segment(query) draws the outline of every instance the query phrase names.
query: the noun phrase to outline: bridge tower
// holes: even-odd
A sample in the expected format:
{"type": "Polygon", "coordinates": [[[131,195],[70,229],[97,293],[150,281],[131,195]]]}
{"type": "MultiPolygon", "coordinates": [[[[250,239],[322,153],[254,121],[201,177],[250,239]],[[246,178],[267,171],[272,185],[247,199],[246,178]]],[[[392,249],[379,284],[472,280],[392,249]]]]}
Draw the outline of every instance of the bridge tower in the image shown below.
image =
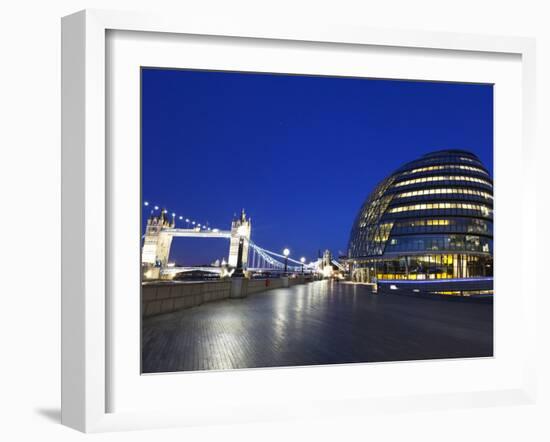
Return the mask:
{"type": "Polygon", "coordinates": [[[332,255],[330,251],[331,250],[325,250],[321,259],[320,258],[320,263],[319,267],[322,271],[324,277],[329,278],[333,276],[332,255]]]}
{"type": "Polygon", "coordinates": [[[161,232],[163,228],[174,228],[174,220],[170,221],[164,208],[159,215],[153,215],[148,218],[142,251],[142,265],[143,275],[145,279],[160,279],[160,270],[167,266],[172,240],[172,236],[161,232]]]}
{"type": "Polygon", "coordinates": [[[247,218],[244,209],[242,209],[240,217],[233,219],[231,227],[231,234],[228,264],[231,267],[236,267],[237,265],[239,244],[239,236],[243,236],[245,239],[243,246],[242,264],[245,269],[247,266],[248,252],[249,246],[249,242],[251,235],[251,218],[247,218]]]}

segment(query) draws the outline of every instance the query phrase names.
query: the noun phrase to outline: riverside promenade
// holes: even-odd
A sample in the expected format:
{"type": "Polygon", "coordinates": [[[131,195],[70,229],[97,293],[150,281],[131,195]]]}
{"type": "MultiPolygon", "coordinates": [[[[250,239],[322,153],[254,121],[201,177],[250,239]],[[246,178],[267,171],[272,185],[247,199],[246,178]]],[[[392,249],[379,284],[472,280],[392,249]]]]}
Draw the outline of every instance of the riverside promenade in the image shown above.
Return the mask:
{"type": "Polygon", "coordinates": [[[390,294],[373,294],[368,287],[358,284],[338,283],[325,280],[258,293],[242,299],[229,299],[208,303],[181,311],[144,318],[142,330],[142,373],[271,367],[449,358],[480,357],[493,356],[493,304],[429,299],[390,294]]]}

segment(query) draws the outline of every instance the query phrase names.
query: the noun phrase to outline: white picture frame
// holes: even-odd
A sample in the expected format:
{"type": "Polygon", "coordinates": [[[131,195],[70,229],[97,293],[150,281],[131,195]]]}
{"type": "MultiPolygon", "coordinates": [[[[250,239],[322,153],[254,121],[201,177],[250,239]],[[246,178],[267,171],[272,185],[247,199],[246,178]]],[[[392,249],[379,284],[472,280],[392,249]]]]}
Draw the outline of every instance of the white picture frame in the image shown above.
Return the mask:
{"type": "MultiPolygon", "coordinates": [[[[523,183],[521,220],[536,220],[533,165],[534,161],[535,46],[534,39],[409,31],[394,31],[308,24],[302,27],[245,22],[221,23],[189,17],[172,17],[109,11],[87,10],[63,18],[62,25],[62,341],[62,423],[85,432],[206,424],[214,418],[199,409],[192,415],[183,411],[161,411],[109,412],[108,395],[111,388],[108,373],[111,358],[108,329],[111,320],[107,292],[109,263],[107,249],[110,231],[108,227],[108,194],[106,114],[107,110],[106,57],[106,36],[108,31],[134,31],[186,35],[233,37],[292,42],[331,43],[374,46],[381,48],[415,48],[473,52],[481,56],[488,53],[513,54],[521,57],[522,90],[521,153],[523,183]]],[[[254,410],[251,402],[239,404],[238,413],[222,413],[216,416],[217,421],[242,422],[276,418],[333,415],[336,403],[340,414],[359,415],[382,409],[391,413],[412,407],[427,409],[496,405],[506,403],[533,403],[536,391],[534,339],[527,339],[525,346],[521,383],[498,389],[480,389],[458,393],[441,392],[403,397],[396,395],[351,398],[343,396],[311,401],[310,408],[289,405],[285,411],[275,405],[261,413],[254,410]]],[[[534,337],[536,309],[536,279],[523,277],[521,281],[522,335],[534,337]]],[[[525,241],[521,249],[522,258],[536,255],[536,243],[525,241]]],[[[522,226],[521,235],[526,238],[527,226],[522,226]]],[[[521,272],[525,275],[528,269],[523,266],[521,272]]]]}

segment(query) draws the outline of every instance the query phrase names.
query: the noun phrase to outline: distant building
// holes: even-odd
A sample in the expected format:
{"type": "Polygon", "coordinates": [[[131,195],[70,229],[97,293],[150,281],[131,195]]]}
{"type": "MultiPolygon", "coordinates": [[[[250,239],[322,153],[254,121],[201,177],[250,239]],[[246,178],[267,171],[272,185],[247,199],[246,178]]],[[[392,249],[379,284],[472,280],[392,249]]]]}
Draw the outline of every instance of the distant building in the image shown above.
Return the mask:
{"type": "Polygon", "coordinates": [[[348,258],[352,279],[364,282],[373,282],[383,280],[428,280],[463,279],[493,276],[493,183],[488,171],[475,154],[461,150],[444,150],[427,154],[415,161],[405,164],[380,183],[372,192],[359,211],[351,230],[348,248],[348,258]]]}

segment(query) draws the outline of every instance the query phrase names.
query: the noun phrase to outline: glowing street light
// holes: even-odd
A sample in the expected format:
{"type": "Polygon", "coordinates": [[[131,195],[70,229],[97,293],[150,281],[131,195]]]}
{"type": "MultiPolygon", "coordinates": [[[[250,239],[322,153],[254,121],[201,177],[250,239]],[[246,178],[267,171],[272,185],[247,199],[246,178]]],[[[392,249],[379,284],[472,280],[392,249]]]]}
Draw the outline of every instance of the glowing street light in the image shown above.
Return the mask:
{"type": "Polygon", "coordinates": [[[159,210],[159,206],[154,206],[154,210],[159,210]]]}
{"type": "Polygon", "coordinates": [[[145,207],[149,206],[149,202],[147,201],[145,201],[144,204],[144,206],[147,206],[145,207]]]}
{"type": "Polygon", "coordinates": [[[300,261],[302,264],[302,275],[304,272],[304,264],[306,260],[306,258],[305,257],[301,257],[300,260],[300,261]]]}
{"type": "Polygon", "coordinates": [[[286,247],[283,251],[283,254],[285,258],[284,269],[284,271],[285,275],[286,275],[288,267],[288,257],[290,254],[290,250],[287,248],[286,247]]]}

